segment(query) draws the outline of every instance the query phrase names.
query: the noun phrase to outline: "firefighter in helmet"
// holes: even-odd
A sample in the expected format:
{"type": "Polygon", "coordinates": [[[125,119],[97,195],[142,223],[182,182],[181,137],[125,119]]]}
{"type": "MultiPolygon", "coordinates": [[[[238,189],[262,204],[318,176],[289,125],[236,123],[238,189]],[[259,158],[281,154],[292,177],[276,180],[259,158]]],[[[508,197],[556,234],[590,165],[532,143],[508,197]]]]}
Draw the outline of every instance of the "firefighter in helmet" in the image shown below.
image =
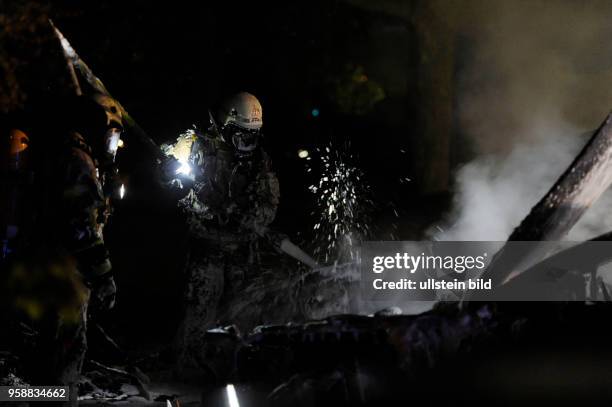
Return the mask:
{"type": "Polygon", "coordinates": [[[69,386],[70,404],[76,405],[77,387],[86,348],[87,311],[101,311],[113,308],[116,291],[109,254],[104,243],[103,229],[110,214],[112,198],[117,185],[118,175],[115,158],[123,126],[120,106],[110,97],[100,94],[89,96],[78,96],[56,105],[61,114],[52,114],[54,122],[45,123],[44,129],[33,131],[30,137],[20,132],[11,132],[11,157],[22,166],[26,147],[28,154],[28,182],[20,185],[19,195],[11,196],[11,203],[27,215],[3,220],[11,230],[9,255],[3,258],[2,267],[6,270],[2,286],[10,297],[10,304],[21,326],[28,325],[38,334],[30,352],[23,352],[28,379],[32,384],[69,386]]]}
{"type": "Polygon", "coordinates": [[[164,146],[166,154],[175,158],[166,164],[165,169],[170,184],[182,192],[183,197],[177,202],[185,215],[191,238],[189,258],[186,268],[186,307],[178,338],[180,365],[186,367],[198,360],[205,332],[217,323],[235,322],[240,328],[241,321],[227,320],[228,313],[239,299],[238,290],[260,267],[259,259],[261,238],[274,218],[279,200],[279,187],[277,178],[272,171],[268,156],[261,146],[262,134],[262,106],[256,97],[249,93],[241,92],[224,101],[215,114],[210,114],[210,127],[203,132],[191,130],[181,135],[174,144],[164,146]]]}

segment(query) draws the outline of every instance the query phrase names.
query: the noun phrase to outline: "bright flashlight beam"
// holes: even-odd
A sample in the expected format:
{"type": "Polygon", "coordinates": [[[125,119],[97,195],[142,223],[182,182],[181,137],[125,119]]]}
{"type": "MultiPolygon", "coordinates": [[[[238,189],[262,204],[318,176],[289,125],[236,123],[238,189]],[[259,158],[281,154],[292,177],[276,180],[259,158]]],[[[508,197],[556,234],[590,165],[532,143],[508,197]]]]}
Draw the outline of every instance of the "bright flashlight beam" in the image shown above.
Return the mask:
{"type": "Polygon", "coordinates": [[[120,198],[121,199],[123,199],[125,195],[125,191],[126,192],[124,184],[121,184],[119,192],[120,198]]]}
{"type": "Polygon", "coordinates": [[[309,155],[309,154],[308,150],[303,149],[299,149],[301,150],[298,150],[298,157],[303,159],[308,157],[309,155]]]}
{"type": "Polygon", "coordinates": [[[235,388],[233,384],[229,384],[226,386],[226,390],[229,407],[240,407],[240,406],[235,388]]]}
{"type": "Polygon", "coordinates": [[[191,168],[189,164],[184,162],[181,162],[179,167],[176,171],[176,174],[180,174],[188,176],[191,174],[191,168]]]}

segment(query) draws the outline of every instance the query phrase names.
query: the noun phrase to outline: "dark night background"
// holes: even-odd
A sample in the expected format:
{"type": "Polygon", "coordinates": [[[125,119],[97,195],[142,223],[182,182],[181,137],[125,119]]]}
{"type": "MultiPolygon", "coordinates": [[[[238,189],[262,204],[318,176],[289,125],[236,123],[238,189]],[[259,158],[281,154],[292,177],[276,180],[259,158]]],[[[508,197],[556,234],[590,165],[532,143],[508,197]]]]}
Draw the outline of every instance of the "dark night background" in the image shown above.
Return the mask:
{"type": "MultiPolygon", "coordinates": [[[[265,144],[281,182],[281,203],[275,226],[312,251],[313,198],[307,187],[314,181],[305,171],[305,161],[297,157],[298,148],[313,150],[332,141],[336,146],[348,142],[356,164],[363,170],[371,187],[375,205],[373,238],[388,238],[391,230],[401,239],[416,238],[447,203],[451,164],[459,158],[449,154],[454,132],[450,86],[456,67],[451,57],[449,35],[443,30],[445,22],[437,20],[426,2],[407,2],[402,13],[371,10],[355,2],[318,0],[303,2],[225,2],[157,3],[146,1],[114,2],[45,2],[1,1],[0,53],[2,74],[0,109],[13,116],[24,110],[45,110],[58,96],[71,91],[61,52],[46,22],[50,16],[83,58],[152,138],[161,143],[169,141],[194,124],[206,124],[208,108],[232,92],[245,90],[256,94],[264,106],[265,144]],[[399,224],[392,212],[396,206],[403,215],[399,224]],[[429,21],[425,26],[418,16],[429,21]],[[410,183],[399,182],[408,176],[410,183]]],[[[172,200],[155,184],[152,158],[128,133],[119,161],[129,195],[117,207],[107,235],[119,287],[118,305],[106,322],[112,331],[135,334],[136,339],[171,338],[177,318],[185,232],[172,200]]]]}

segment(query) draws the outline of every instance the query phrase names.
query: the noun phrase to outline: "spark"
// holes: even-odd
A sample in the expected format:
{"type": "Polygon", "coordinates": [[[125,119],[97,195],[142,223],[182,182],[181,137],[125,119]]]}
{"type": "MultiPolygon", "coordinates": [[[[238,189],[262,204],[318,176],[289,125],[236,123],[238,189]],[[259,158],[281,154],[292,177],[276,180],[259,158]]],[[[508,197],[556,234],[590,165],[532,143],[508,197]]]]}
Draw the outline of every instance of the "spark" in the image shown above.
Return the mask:
{"type": "Polygon", "coordinates": [[[337,148],[331,144],[321,149],[316,149],[316,158],[313,162],[314,166],[308,166],[307,172],[316,174],[320,177],[307,189],[316,196],[316,205],[313,214],[316,220],[314,227],[315,239],[319,244],[314,251],[316,256],[323,256],[327,263],[331,257],[335,260],[352,260],[356,254],[354,245],[369,235],[369,214],[373,206],[370,189],[364,179],[363,173],[354,163],[355,159],[350,152],[349,144],[337,148]]]}
{"type": "Polygon", "coordinates": [[[119,191],[120,200],[121,199],[123,199],[125,195],[126,190],[124,184],[121,184],[119,191]]]}
{"type": "Polygon", "coordinates": [[[299,149],[301,150],[298,150],[298,157],[302,159],[307,158],[309,157],[309,153],[308,150],[303,149],[299,149]]]}

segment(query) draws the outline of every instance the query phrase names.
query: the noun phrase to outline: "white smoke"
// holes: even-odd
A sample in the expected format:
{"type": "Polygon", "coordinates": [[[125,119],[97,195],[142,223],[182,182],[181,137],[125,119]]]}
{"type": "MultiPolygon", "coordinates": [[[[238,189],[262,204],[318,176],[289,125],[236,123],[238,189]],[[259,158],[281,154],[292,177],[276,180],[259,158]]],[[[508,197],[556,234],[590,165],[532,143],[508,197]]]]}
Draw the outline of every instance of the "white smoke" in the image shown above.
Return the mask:
{"type": "MultiPolygon", "coordinates": [[[[471,141],[477,157],[455,173],[454,207],[441,227],[445,231],[434,237],[441,240],[505,240],[514,229],[569,165],[589,138],[580,135],[599,126],[612,107],[612,48],[609,41],[612,35],[612,3],[604,1],[577,2],[569,0],[536,0],[528,2],[501,2],[492,10],[489,2],[474,0],[464,11],[460,31],[469,33],[471,50],[459,75],[459,85],[456,90],[461,131],[471,141]]],[[[612,198],[609,190],[587,212],[566,238],[570,240],[584,240],[612,230],[612,198]]]]}
{"type": "MultiPolygon", "coordinates": [[[[543,127],[537,129],[535,140],[531,143],[521,142],[514,146],[509,153],[484,155],[465,165],[457,171],[453,211],[449,216],[448,222],[436,236],[437,240],[505,240],[530,210],[549,189],[572,161],[588,139],[588,136],[576,137],[579,131],[571,128],[561,129],[543,127]]],[[[567,236],[567,240],[584,240],[612,230],[612,194],[609,190],[589,209],[585,215],[567,236]]]]}

